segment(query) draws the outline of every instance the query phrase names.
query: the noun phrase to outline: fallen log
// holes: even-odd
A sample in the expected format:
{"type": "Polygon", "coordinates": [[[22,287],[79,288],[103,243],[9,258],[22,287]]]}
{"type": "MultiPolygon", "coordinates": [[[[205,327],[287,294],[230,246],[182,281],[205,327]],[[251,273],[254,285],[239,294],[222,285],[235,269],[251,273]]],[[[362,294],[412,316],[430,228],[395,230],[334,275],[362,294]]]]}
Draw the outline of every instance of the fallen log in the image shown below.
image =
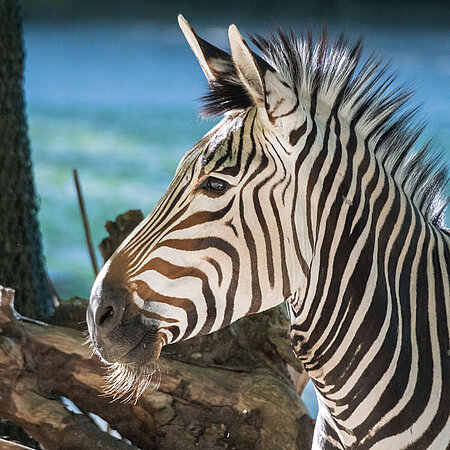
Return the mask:
{"type": "MultiPolygon", "coordinates": [[[[260,355],[246,362],[234,357],[233,366],[219,359],[219,351],[213,356],[207,352],[207,337],[203,337],[203,342],[187,342],[172,348],[170,354],[162,355],[160,363],[160,380],[158,389],[150,387],[135,405],[116,403],[103,395],[105,369],[95,356],[91,357],[81,332],[70,328],[31,322],[18,318],[13,307],[11,290],[0,289],[0,416],[22,427],[47,449],[77,448],[133,448],[129,443],[116,439],[98,428],[90,418],[88,413],[94,413],[108,422],[114,430],[140,448],[160,449],[193,448],[309,448],[313,424],[299,396],[288,377],[277,365],[276,358],[272,358],[271,363],[264,365],[260,355]],[[60,397],[69,398],[84,414],[76,414],[67,410],[60,397]],[[178,360],[181,354],[191,362],[178,360]]],[[[218,344],[234,340],[231,331],[227,329],[213,336],[218,344]]],[[[264,351],[276,354],[275,339],[273,335],[264,351]]],[[[228,346],[220,355],[228,361],[233,353],[228,346]]]]}

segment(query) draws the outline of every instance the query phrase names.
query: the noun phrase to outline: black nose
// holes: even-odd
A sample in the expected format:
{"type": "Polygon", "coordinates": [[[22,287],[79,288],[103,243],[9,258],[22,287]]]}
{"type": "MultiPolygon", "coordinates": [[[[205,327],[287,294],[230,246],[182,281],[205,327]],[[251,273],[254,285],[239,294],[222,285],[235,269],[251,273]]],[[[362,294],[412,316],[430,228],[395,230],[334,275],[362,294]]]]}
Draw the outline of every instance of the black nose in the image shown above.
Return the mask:
{"type": "Polygon", "coordinates": [[[104,283],[99,285],[91,297],[87,313],[87,320],[89,331],[95,342],[101,341],[117,327],[120,323],[125,311],[125,303],[129,293],[124,289],[113,286],[104,283]]]}

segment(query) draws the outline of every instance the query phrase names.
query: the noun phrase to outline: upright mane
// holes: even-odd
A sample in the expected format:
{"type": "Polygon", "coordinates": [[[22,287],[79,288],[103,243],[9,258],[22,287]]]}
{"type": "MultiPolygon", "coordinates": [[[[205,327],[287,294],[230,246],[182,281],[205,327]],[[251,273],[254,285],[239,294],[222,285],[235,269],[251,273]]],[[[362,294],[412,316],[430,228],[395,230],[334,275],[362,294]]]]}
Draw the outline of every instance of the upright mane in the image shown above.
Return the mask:
{"type": "MultiPolygon", "coordinates": [[[[445,194],[445,188],[448,182],[448,170],[440,155],[433,148],[430,141],[418,149],[415,145],[425,126],[417,118],[417,107],[411,105],[411,93],[403,88],[394,87],[395,74],[387,73],[390,66],[371,56],[360,65],[362,50],[362,39],[350,46],[343,34],[335,42],[330,42],[324,30],[314,43],[311,31],[306,38],[279,30],[277,35],[272,35],[268,38],[253,36],[252,41],[260,51],[262,58],[278,71],[281,77],[296,93],[299,98],[305,100],[305,105],[314,98],[317,103],[338,109],[340,118],[357,119],[357,128],[364,136],[380,162],[427,220],[433,225],[443,228],[446,208],[449,201],[445,194]]],[[[203,98],[205,115],[216,116],[253,107],[253,101],[245,87],[240,81],[231,60],[218,75],[217,79],[210,84],[210,90],[203,98]]]]}

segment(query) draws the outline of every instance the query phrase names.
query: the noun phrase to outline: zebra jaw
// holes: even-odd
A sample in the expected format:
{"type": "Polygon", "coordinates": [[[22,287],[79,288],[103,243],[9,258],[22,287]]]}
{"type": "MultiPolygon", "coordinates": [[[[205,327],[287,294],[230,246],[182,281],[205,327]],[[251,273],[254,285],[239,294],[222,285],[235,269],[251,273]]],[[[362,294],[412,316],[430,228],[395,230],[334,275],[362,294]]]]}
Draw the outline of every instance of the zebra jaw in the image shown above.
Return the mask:
{"type": "Polygon", "coordinates": [[[119,400],[123,403],[134,402],[135,404],[144,391],[154,382],[154,389],[158,388],[161,380],[161,376],[159,367],[156,363],[160,355],[164,339],[159,335],[156,341],[148,353],[147,345],[145,342],[145,337],[139,341],[139,343],[124,355],[117,362],[110,362],[103,357],[103,348],[93,342],[92,338],[88,338],[88,343],[93,353],[97,355],[106,366],[106,373],[103,377],[105,383],[103,387],[104,392],[103,396],[112,397],[114,401],[119,400]],[[137,364],[136,360],[139,353],[144,354],[138,359],[148,358],[146,362],[137,364]]]}

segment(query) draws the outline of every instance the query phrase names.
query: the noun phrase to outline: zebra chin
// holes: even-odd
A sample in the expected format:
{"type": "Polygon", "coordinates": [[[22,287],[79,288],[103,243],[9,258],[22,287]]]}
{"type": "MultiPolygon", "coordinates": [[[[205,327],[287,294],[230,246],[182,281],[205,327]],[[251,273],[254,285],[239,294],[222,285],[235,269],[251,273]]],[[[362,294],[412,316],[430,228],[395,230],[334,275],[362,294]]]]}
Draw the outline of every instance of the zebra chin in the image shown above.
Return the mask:
{"type": "MultiPolygon", "coordinates": [[[[146,329],[141,324],[140,328],[134,326],[134,330],[136,334],[136,339],[128,339],[118,340],[114,337],[105,338],[101,341],[92,339],[94,352],[98,355],[103,362],[109,365],[114,364],[120,364],[126,366],[131,370],[139,371],[143,367],[147,365],[151,365],[158,360],[163,344],[163,340],[156,327],[153,326],[146,329]]],[[[121,335],[122,331],[117,329],[117,335],[121,335]]]]}
{"type": "Polygon", "coordinates": [[[160,329],[159,321],[155,319],[144,317],[131,301],[131,294],[129,289],[108,283],[103,280],[96,284],[92,292],[87,313],[87,321],[91,348],[107,366],[107,373],[104,378],[106,383],[104,393],[124,402],[136,401],[144,391],[152,382],[157,386],[160,381],[160,372],[156,362],[160,355],[162,347],[166,341],[166,337],[160,329]]]}

